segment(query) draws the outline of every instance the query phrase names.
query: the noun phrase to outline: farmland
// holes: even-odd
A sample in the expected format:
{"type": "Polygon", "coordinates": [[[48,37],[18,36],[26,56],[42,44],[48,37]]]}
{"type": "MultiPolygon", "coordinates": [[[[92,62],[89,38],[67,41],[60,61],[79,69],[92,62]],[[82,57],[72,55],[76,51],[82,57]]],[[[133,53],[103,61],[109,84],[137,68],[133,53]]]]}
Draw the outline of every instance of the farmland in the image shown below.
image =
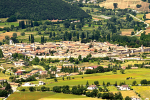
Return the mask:
{"type": "Polygon", "coordinates": [[[110,9],[114,9],[113,3],[118,3],[118,8],[122,9],[129,8],[135,9],[141,11],[149,11],[148,6],[150,5],[146,2],[142,2],[141,0],[107,0],[105,1],[101,3],[100,2],[100,6],[103,6],[110,9]],[[137,3],[138,4],[141,4],[142,7],[140,8],[136,8],[137,3]]]}
{"type": "MultiPolygon", "coordinates": [[[[107,82],[111,82],[109,83],[114,84],[117,80],[118,86],[120,82],[124,82],[125,80],[126,84],[132,84],[132,83],[135,79],[139,85],[141,83],[139,82],[143,79],[145,79],[150,80],[149,74],[150,70],[150,69],[128,69],[130,70],[125,70],[125,74],[121,74],[119,70],[116,75],[111,72],[100,73],[92,74],[88,74],[73,76],[71,76],[75,78],[76,79],[67,80],[65,76],[65,80],[63,82],[62,78],[58,78],[58,82],[54,82],[54,80],[52,79],[42,79],[42,81],[46,82],[47,85],[45,86],[52,87],[58,85],[58,86],[67,85],[69,84],[71,86],[80,84],[81,86],[81,84],[85,85],[88,80],[89,84],[93,84],[95,80],[96,81],[99,81],[99,83],[101,86],[104,80],[105,84],[107,82]],[[125,79],[128,77],[132,77],[132,79],[128,80],[125,79]]],[[[37,81],[33,81],[30,83],[34,83],[36,84],[39,82],[37,81]]]]}
{"type": "Polygon", "coordinates": [[[150,94],[149,96],[150,92],[150,86],[133,86],[132,88],[138,93],[140,94],[142,98],[150,98],[150,94]]]}
{"type": "Polygon", "coordinates": [[[16,92],[12,94],[7,100],[46,100],[50,99],[51,100],[56,99],[57,100],[61,99],[65,99],[80,98],[86,98],[86,96],[81,96],[69,94],[56,93],[52,92],[22,92],[18,93],[20,92],[16,92]]]}

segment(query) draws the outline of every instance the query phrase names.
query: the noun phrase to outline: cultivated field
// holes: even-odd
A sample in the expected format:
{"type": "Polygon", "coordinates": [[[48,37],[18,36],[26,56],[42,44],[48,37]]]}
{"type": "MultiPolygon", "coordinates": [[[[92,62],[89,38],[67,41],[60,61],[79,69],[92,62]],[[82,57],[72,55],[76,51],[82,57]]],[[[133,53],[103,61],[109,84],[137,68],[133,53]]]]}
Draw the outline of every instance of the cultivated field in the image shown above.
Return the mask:
{"type": "Polygon", "coordinates": [[[13,34],[13,33],[17,33],[17,36],[21,35],[20,34],[20,32],[4,32],[6,33],[1,33],[0,36],[0,40],[1,42],[4,38],[5,40],[5,36],[9,36],[11,38],[13,34]]]}
{"type": "Polygon", "coordinates": [[[122,35],[129,36],[131,36],[131,32],[135,30],[132,29],[122,29],[121,32],[122,30],[122,35]]]}
{"type": "Polygon", "coordinates": [[[141,11],[149,11],[148,6],[150,5],[146,2],[142,2],[141,0],[107,0],[101,3],[100,4],[101,7],[103,7],[103,6],[107,8],[114,9],[113,3],[118,3],[118,8],[122,9],[129,8],[135,9],[141,11]],[[141,4],[143,6],[140,8],[136,8],[137,3],[138,4],[141,4]]]}
{"type": "MultiPolygon", "coordinates": [[[[124,99],[126,96],[133,97],[137,97],[138,99],[138,97],[134,91],[132,90],[128,91],[120,91],[124,99]]],[[[116,91],[112,93],[117,93],[119,91],[116,91]]]]}
{"type": "Polygon", "coordinates": [[[150,86],[133,86],[132,88],[138,93],[142,96],[141,97],[145,99],[146,98],[150,98],[150,86]]]}
{"type": "MultiPolygon", "coordinates": [[[[76,99],[74,98],[82,100],[85,98],[87,98],[88,99],[86,96],[81,96],[69,94],[58,93],[50,92],[22,92],[18,93],[20,92],[16,92],[12,94],[11,94],[9,98],[6,100],[55,100],[53,99],[59,100],[66,99],[64,100],[76,99]]],[[[90,100],[91,100],[91,98],[89,99],[90,100]]]]}

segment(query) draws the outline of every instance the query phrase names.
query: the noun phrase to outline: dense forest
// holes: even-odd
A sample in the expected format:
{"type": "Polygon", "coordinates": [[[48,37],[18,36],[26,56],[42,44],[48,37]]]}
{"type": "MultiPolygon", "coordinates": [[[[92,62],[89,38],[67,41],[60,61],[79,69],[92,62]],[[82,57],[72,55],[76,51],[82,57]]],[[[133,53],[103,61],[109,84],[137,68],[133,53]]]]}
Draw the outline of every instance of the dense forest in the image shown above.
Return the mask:
{"type": "Polygon", "coordinates": [[[57,19],[61,19],[78,18],[83,18],[91,16],[89,15],[81,9],[79,7],[71,5],[61,0],[28,0],[1,0],[0,7],[0,18],[4,18],[9,17],[13,15],[14,15],[18,18],[16,19],[24,19],[39,20],[43,20],[50,19],[48,20],[57,19]]]}

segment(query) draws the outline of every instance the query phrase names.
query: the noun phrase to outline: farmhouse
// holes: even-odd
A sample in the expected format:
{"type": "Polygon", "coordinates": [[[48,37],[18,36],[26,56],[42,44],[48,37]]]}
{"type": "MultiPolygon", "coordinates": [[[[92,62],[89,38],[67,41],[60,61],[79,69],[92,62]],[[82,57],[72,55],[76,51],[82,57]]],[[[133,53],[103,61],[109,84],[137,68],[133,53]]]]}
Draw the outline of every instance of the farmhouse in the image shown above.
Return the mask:
{"type": "Polygon", "coordinates": [[[15,72],[15,75],[22,75],[24,73],[22,71],[19,71],[15,72]]]}
{"type": "Polygon", "coordinates": [[[130,90],[130,87],[127,85],[123,85],[121,86],[116,86],[120,89],[118,90],[130,90]]]}
{"type": "Polygon", "coordinates": [[[0,79],[0,82],[6,82],[6,79],[0,79]]]}
{"type": "Polygon", "coordinates": [[[19,62],[14,62],[14,64],[16,67],[23,66],[24,66],[24,61],[22,60],[17,61],[19,62]]]}
{"type": "Polygon", "coordinates": [[[98,89],[96,85],[91,85],[86,89],[91,90],[98,89]]]}
{"type": "Polygon", "coordinates": [[[29,83],[26,83],[22,85],[23,87],[28,86],[37,86],[34,84],[32,84],[28,82],[29,83]]]}
{"type": "Polygon", "coordinates": [[[42,81],[39,81],[39,85],[46,85],[46,83],[42,81]]]}

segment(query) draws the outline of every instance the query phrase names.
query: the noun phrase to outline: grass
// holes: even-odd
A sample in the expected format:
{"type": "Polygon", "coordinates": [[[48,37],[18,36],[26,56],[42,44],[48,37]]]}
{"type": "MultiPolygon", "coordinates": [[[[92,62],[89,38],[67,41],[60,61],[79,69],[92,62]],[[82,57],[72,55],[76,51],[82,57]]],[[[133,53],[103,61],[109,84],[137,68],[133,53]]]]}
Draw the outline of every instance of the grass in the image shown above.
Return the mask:
{"type": "MultiPolygon", "coordinates": [[[[92,74],[86,74],[82,75],[70,76],[75,78],[76,79],[67,80],[66,76],[64,81],[63,82],[62,78],[57,78],[58,80],[58,82],[54,82],[54,79],[44,79],[40,80],[46,82],[46,86],[51,87],[58,85],[59,86],[65,85],[69,85],[71,86],[80,84],[81,86],[81,84],[85,85],[87,81],[88,81],[90,85],[94,83],[94,81],[99,81],[99,84],[102,85],[104,80],[105,84],[108,82],[112,83],[110,84],[115,84],[116,80],[118,85],[121,83],[119,82],[124,82],[125,80],[126,84],[132,84],[132,83],[135,79],[139,85],[141,83],[139,82],[143,79],[145,79],[150,80],[150,69],[146,69],[142,68],[144,69],[131,69],[125,70],[125,74],[121,74],[119,70],[116,75],[111,72],[100,73],[92,74]],[[132,77],[134,79],[127,80],[125,79],[128,77],[132,77]]],[[[36,84],[39,82],[37,81],[33,81],[30,83],[34,83],[36,84]]]]}
{"type": "Polygon", "coordinates": [[[116,87],[114,86],[109,86],[107,87],[110,92],[114,91],[118,91],[116,87]]]}
{"type": "Polygon", "coordinates": [[[45,70],[42,66],[38,65],[33,65],[33,68],[38,68],[44,70],[45,70]]]}
{"type": "Polygon", "coordinates": [[[17,22],[3,22],[5,23],[0,23],[0,27],[11,27],[11,25],[18,26],[19,26],[19,23],[17,22]]]}
{"type": "Polygon", "coordinates": [[[150,86],[134,86],[132,87],[134,90],[135,91],[141,95],[141,97],[145,99],[146,98],[150,98],[150,86]]]}
{"type": "Polygon", "coordinates": [[[20,92],[16,92],[12,94],[11,94],[9,98],[6,100],[38,100],[44,98],[50,98],[48,99],[53,98],[64,99],[79,98],[87,98],[85,96],[81,96],[69,94],[58,93],[50,92],[22,92],[18,93],[20,92]]]}
{"type": "Polygon", "coordinates": [[[9,79],[9,75],[6,75],[0,72],[0,79],[9,79]]]}
{"type": "MultiPolygon", "coordinates": [[[[132,90],[128,91],[120,91],[124,99],[126,96],[133,97],[138,97],[134,91],[132,90]]],[[[113,91],[115,92],[111,92],[113,93],[117,93],[119,91],[113,91]]]]}

